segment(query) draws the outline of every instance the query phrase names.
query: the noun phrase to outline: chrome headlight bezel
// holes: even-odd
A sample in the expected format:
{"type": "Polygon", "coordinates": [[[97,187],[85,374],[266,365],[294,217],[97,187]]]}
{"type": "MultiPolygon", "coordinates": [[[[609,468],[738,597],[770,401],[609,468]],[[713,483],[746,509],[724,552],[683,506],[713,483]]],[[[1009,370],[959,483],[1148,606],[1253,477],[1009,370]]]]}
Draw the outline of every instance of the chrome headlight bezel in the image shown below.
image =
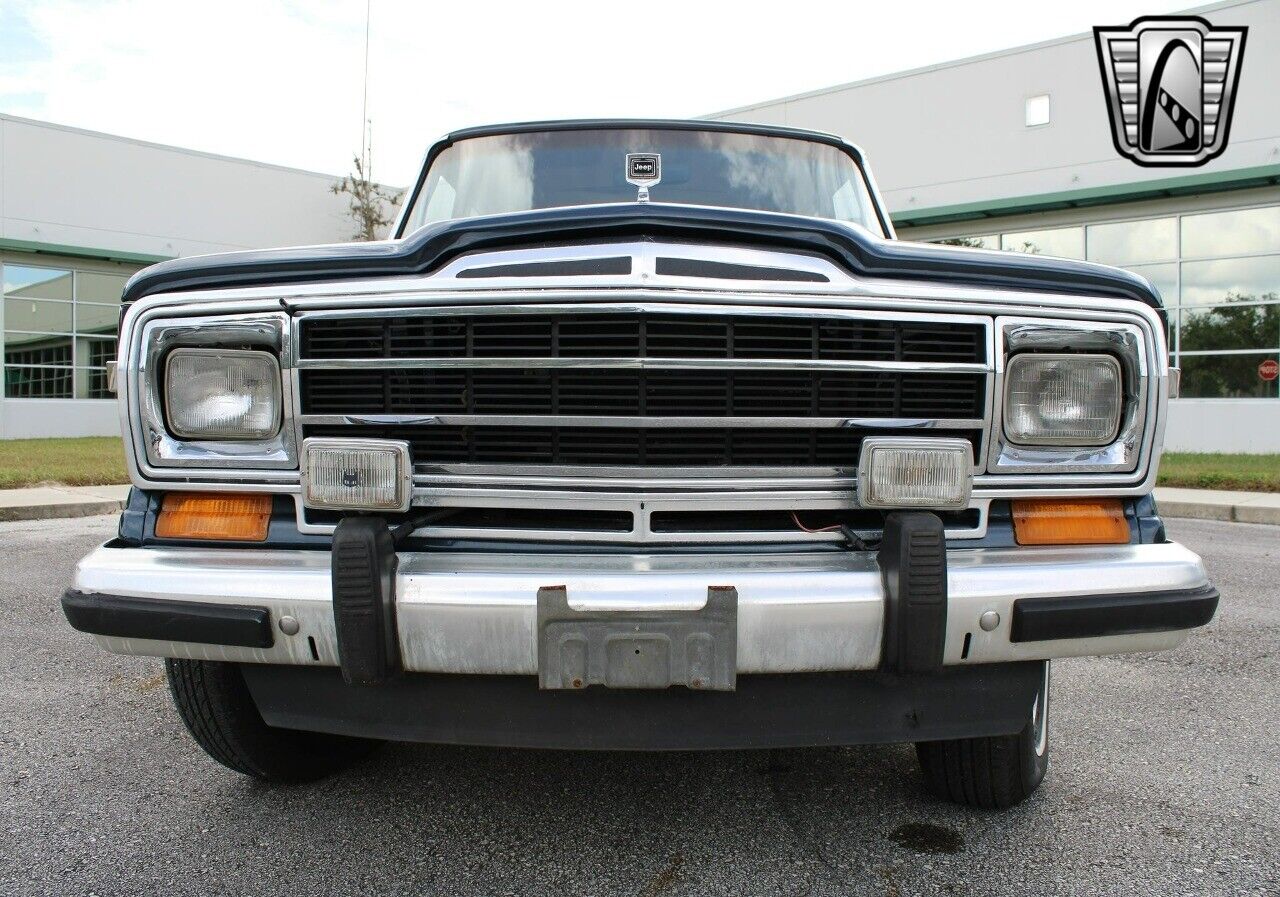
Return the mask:
{"type": "Polygon", "coordinates": [[[1024,474],[1137,474],[1147,463],[1147,451],[1152,441],[1151,425],[1158,403],[1156,362],[1148,357],[1152,347],[1142,328],[1130,323],[1021,317],[998,317],[996,323],[996,374],[987,465],[988,477],[1001,477],[1024,474]],[[1005,433],[1004,421],[1007,368],[1010,360],[1023,353],[1086,353],[1112,356],[1120,365],[1122,397],[1120,417],[1114,437],[1107,443],[1088,445],[1082,443],[1029,445],[1012,442],[1005,433]]]}
{"type": "Polygon", "coordinates": [[[1055,353],[1023,352],[1008,358],[1005,369],[1002,417],[1003,435],[1011,444],[1023,446],[1077,446],[1090,447],[1111,444],[1118,433],[1124,404],[1123,371],[1120,362],[1112,355],[1096,353],[1055,353]],[[1010,423],[1015,409],[1012,390],[1015,368],[1037,363],[1042,364],[1101,364],[1113,373],[1115,393],[1112,398],[1113,406],[1106,416],[1107,426],[1104,435],[1092,438],[1079,435],[1037,435],[1010,432],[1010,423]]]}
{"type": "Polygon", "coordinates": [[[281,313],[150,319],[141,325],[138,376],[130,376],[129,390],[136,394],[123,397],[125,401],[137,401],[141,441],[149,465],[159,469],[188,468],[240,468],[256,470],[297,470],[298,456],[296,440],[290,421],[292,382],[288,368],[289,350],[287,318],[281,313]],[[187,438],[172,431],[166,412],[165,370],[170,353],[188,349],[228,351],[261,351],[271,356],[280,372],[280,424],[272,435],[264,438],[187,438]]]}

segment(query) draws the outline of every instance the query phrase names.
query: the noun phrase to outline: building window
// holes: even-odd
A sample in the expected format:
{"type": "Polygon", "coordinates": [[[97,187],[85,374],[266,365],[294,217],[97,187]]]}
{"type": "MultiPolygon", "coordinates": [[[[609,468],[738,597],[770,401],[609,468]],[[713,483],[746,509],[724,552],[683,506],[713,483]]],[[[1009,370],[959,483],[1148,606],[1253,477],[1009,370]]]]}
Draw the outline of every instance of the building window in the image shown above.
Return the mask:
{"type": "Polygon", "coordinates": [[[59,397],[68,398],[72,396],[72,354],[70,341],[55,337],[46,339],[30,336],[12,347],[7,343],[5,355],[5,397],[25,398],[34,397],[59,397]]]}
{"type": "Polygon", "coordinates": [[[1189,258],[1241,255],[1255,253],[1272,253],[1280,251],[1280,205],[1242,210],[1186,215],[1182,217],[1182,256],[1189,258]]]}
{"type": "Polygon", "coordinates": [[[1145,220],[1089,225],[1087,229],[1087,255],[1089,259],[1110,265],[1120,266],[1174,260],[1178,255],[1177,219],[1172,217],[1145,220]]]}
{"type": "Polygon", "coordinates": [[[7,261],[0,265],[0,283],[3,287],[3,338],[4,396],[11,398],[111,398],[106,387],[106,363],[115,357],[120,298],[128,275],[7,261]]]}
{"type": "Polygon", "coordinates": [[[115,337],[105,338],[94,337],[83,341],[87,362],[84,372],[86,378],[85,397],[93,399],[108,399],[113,397],[107,387],[106,363],[115,359],[117,343],[115,337]]]}
{"type": "Polygon", "coordinates": [[[1277,398],[1280,381],[1263,381],[1259,367],[1264,361],[1280,358],[1280,205],[1264,206],[1029,231],[953,236],[937,242],[964,246],[989,247],[998,244],[1001,249],[1079,258],[1123,267],[1148,279],[1164,299],[1169,319],[1168,340],[1172,363],[1183,369],[1181,396],[1220,398],[1277,398]]]}
{"type": "Polygon", "coordinates": [[[1001,235],[1001,248],[1006,250],[1076,259],[1083,259],[1085,255],[1084,227],[1068,227],[1033,231],[1006,233],[1001,235]]]}
{"type": "Polygon", "coordinates": [[[1047,93],[1026,98],[1025,102],[1024,117],[1025,127],[1035,127],[1050,124],[1050,97],[1047,93]]]}
{"type": "Polygon", "coordinates": [[[1280,361],[1280,353],[1227,353],[1183,356],[1181,364],[1182,372],[1180,396],[1184,398],[1277,398],[1279,381],[1265,381],[1259,375],[1259,368],[1264,360],[1280,361]]]}
{"type": "Polygon", "coordinates": [[[1166,305],[1176,304],[1179,293],[1179,265],[1175,262],[1157,264],[1129,265],[1124,266],[1127,270],[1145,277],[1156,288],[1166,305]]]}
{"type": "Polygon", "coordinates": [[[993,250],[1001,249],[999,233],[990,235],[978,235],[943,239],[936,241],[941,244],[993,250]]]}

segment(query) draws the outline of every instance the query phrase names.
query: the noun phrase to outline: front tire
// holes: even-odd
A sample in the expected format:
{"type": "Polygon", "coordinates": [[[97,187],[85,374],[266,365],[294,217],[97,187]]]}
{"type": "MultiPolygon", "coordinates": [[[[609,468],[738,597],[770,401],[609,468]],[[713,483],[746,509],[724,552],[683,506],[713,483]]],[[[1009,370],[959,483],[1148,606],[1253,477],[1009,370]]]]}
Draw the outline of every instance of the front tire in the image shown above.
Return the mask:
{"type": "Polygon", "coordinates": [[[166,659],[166,674],[175,706],[192,737],[209,756],[229,769],[258,779],[275,782],[302,782],[315,780],[337,772],[364,758],[377,745],[377,741],[270,727],[266,725],[252,699],[238,666],[231,663],[176,659],[166,659]]]}
{"type": "Polygon", "coordinates": [[[1028,722],[1021,732],[1011,735],[917,743],[916,748],[926,787],[936,797],[966,806],[985,809],[1004,809],[1019,803],[1036,790],[1044,779],[1048,766],[1048,726],[1049,664],[1046,660],[1042,685],[1033,704],[1028,722]]]}

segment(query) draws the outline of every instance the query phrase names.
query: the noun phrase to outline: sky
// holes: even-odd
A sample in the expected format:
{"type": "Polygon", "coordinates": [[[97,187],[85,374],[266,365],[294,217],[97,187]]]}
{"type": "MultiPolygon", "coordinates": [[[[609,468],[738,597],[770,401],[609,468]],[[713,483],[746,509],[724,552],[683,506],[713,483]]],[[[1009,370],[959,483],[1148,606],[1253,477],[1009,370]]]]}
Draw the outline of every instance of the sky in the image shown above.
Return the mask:
{"type": "Polygon", "coordinates": [[[397,186],[410,182],[429,142],[458,127],[509,121],[586,117],[692,117],[815,89],[1088,31],[1092,26],[1126,24],[1136,16],[1185,9],[1188,3],[1119,0],[918,2],[695,0],[402,2],[398,0],[207,0],[0,0],[0,112],[146,140],[333,174],[346,173],[362,144],[362,120],[370,122],[374,179],[397,186]],[[365,97],[365,23],[368,27],[367,105],[365,97]]]}

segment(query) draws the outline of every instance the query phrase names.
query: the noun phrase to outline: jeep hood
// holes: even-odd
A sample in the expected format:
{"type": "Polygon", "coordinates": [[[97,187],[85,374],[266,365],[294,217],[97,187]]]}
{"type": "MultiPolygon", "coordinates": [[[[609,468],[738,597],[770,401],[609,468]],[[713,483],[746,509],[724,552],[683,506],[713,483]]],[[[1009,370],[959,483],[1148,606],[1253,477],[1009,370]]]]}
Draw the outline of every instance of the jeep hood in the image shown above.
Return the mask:
{"type": "Polygon", "coordinates": [[[1160,296],[1144,278],[1122,270],[1073,260],[896,241],[876,237],[861,228],[839,222],[778,213],[657,203],[625,203],[541,210],[450,221],[428,226],[400,240],[244,251],[166,261],[140,271],[127,283],[123,298],[125,305],[159,292],[294,284],[429,274],[460,255],[480,251],[651,239],[793,251],[827,258],[856,276],[974,287],[1073,294],[1135,300],[1161,310],[1160,296]]]}

